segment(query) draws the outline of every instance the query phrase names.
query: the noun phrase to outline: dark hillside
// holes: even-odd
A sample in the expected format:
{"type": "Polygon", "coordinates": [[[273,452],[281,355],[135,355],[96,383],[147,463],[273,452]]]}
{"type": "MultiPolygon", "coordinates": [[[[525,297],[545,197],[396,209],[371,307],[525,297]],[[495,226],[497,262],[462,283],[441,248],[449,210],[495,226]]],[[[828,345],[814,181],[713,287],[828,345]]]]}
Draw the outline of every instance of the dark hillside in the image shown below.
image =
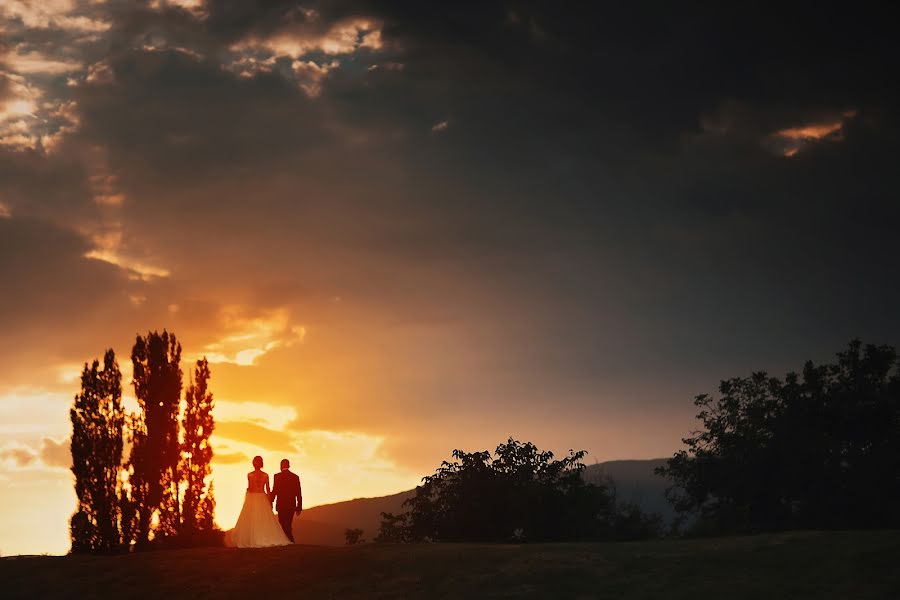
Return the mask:
{"type": "Polygon", "coordinates": [[[349,528],[362,528],[365,540],[372,540],[377,533],[380,525],[382,512],[398,513],[403,510],[402,505],[405,500],[416,493],[413,489],[388,496],[372,498],[362,498],[314,507],[304,511],[299,519],[295,519],[294,524],[295,539],[305,544],[330,545],[345,545],[344,531],[349,528]]]}
{"type": "Polygon", "coordinates": [[[366,545],[336,548],[301,545],[268,549],[211,548],[150,552],[116,556],[17,557],[0,559],[0,586],[3,598],[130,598],[302,598],[306,600],[325,598],[594,598],[598,599],[665,598],[670,600],[706,598],[751,599],[883,599],[896,597],[900,576],[896,566],[900,553],[900,531],[810,532],[695,540],[589,544],[535,544],[513,545],[478,544],[366,545]]]}

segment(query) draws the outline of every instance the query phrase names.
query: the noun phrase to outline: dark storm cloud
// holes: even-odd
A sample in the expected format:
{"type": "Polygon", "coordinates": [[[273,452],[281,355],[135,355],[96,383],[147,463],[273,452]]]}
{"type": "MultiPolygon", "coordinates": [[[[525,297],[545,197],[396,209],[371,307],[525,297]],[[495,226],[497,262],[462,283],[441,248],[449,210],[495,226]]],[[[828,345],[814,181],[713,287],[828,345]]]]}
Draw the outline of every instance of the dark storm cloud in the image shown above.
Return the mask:
{"type": "Polygon", "coordinates": [[[0,200],[15,213],[41,217],[62,222],[78,221],[94,212],[91,206],[86,171],[78,160],[64,154],[51,157],[32,151],[13,151],[0,148],[0,200]]]}
{"type": "MultiPolygon", "coordinates": [[[[412,162],[434,178],[428,163],[441,165],[436,177],[452,187],[461,172],[479,192],[457,194],[457,202],[506,224],[506,232],[521,226],[539,251],[554,246],[583,268],[567,267],[586,277],[613,235],[621,264],[646,273],[645,287],[636,291],[651,315],[663,308],[660,324],[678,317],[661,305],[655,283],[669,280],[683,298],[717,302],[708,282],[718,281],[727,287],[716,311],[701,303],[697,308],[714,319],[725,303],[735,321],[758,313],[754,300],[741,301],[741,284],[753,284],[753,296],[769,297],[770,311],[782,306],[795,317],[810,309],[810,284],[813,304],[831,304],[829,319],[843,316],[832,282],[848,275],[856,283],[895,264],[886,247],[896,218],[896,184],[888,174],[897,149],[891,106],[896,94],[885,74],[897,69],[897,49],[883,20],[867,15],[837,15],[825,12],[773,15],[735,11],[687,14],[675,6],[654,13],[627,8],[533,5],[531,9],[482,3],[478,7],[457,3],[402,5],[391,3],[378,13],[386,22],[384,37],[407,49],[405,70],[393,80],[392,97],[418,100],[419,113],[431,108],[434,120],[449,116],[453,124],[439,153],[417,148],[412,162]],[[791,162],[768,151],[763,138],[783,128],[810,123],[850,108],[857,110],[841,142],[820,144],[791,162]],[[703,120],[736,106],[746,114],[721,131],[705,134],[703,120]],[[792,277],[787,266],[806,257],[829,264],[811,281],[792,277]],[[858,261],[848,258],[847,247],[856,245],[858,261]],[[791,292],[771,296],[782,285],[791,292]]],[[[888,283],[878,304],[896,297],[896,289],[888,283]]],[[[389,112],[390,100],[380,100],[377,86],[374,104],[389,112]]],[[[515,251],[504,233],[498,246],[515,251]]]]}
{"type": "MultiPolygon", "coordinates": [[[[121,3],[103,9],[112,27],[85,52],[108,66],[110,77],[74,86],[66,95],[78,104],[79,128],[70,135],[70,149],[103,145],[126,198],[119,217],[134,246],[143,245],[196,288],[236,280],[234,294],[273,306],[338,295],[370,306],[395,341],[395,354],[413,362],[437,347],[472,354],[394,376],[360,368],[375,394],[425,419],[442,406],[495,400],[499,407],[551,399],[567,408],[681,405],[722,377],[757,368],[785,369],[811,356],[822,360],[853,334],[881,343],[900,339],[894,237],[898,214],[896,91],[888,74],[897,71],[898,51],[889,19],[859,12],[778,12],[724,8],[693,12],[679,5],[524,2],[311,2],[207,2],[202,13],[121,3]],[[317,41],[298,59],[265,46],[277,35],[313,41],[352,17],[380,23],[380,43],[329,56],[317,41]],[[833,134],[803,141],[795,156],[786,157],[782,130],[838,124],[833,134]],[[294,60],[338,65],[321,75],[317,97],[300,86],[294,60]],[[231,66],[244,54],[269,64],[241,78],[231,66]]],[[[53,167],[59,159],[32,158],[31,176],[11,161],[4,172],[22,179],[12,187],[52,198],[86,193],[75,168],[53,167]]],[[[323,343],[341,357],[348,338],[368,350],[383,338],[350,328],[323,343]]],[[[353,424],[386,417],[364,407],[332,418],[353,424]]],[[[300,382],[283,382],[272,373],[271,386],[297,386],[297,398],[313,396],[300,382]]]]}
{"type": "Polygon", "coordinates": [[[128,168],[144,167],[148,178],[163,172],[179,181],[190,177],[200,179],[216,175],[215,170],[237,165],[249,172],[265,168],[269,160],[314,149],[325,142],[321,125],[315,118],[322,113],[306,97],[282,78],[275,75],[260,76],[250,81],[243,81],[225,72],[216,64],[175,51],[144,52],[136,50],[124,53],[110,62],[116,81],[105,85],[86,86],[76,98],[84,116],[81,134],[92,141],[108,144],[113,151],[113,165],[128,168]],[[126,164],[130,158],[141,164],[126,164]]]}
{"type": "MultiPolygon", "coordinates": [[[[404,60],[403,72],[362,74],[349,67],[336,71],[320,102],[310,102],[273,72],[242,83],[216,69],[217,65],[177,53],[128,53],[115,64],[124,96],[82,97],[86,135],[116,144],[138,139],[150,166],[171,174],[208,164],[215,167],[233,162],[264,170],[263,162],[326,147],[334,138],[319,130],[327,104],[327,118],[380,132],[402,127],[410,144],[386,148],[407,162],[423,189],[450,188],[433,206],[437,216],[463,222],[438,232],[437,243],[446,238],[446,251],[485,253],[484,243],[499,250],[509,246],[511,229],[539,248],[576,234],[590,247],[596,232],[577,230],[586,222],[606,236],[608,218],[627,218],[639,230],[660,210],[664,216],[678,211],[727,213],[748,205],[782,206],[771,189],[785,166],[756,144],[761,136],[811,118],[823,111],[878,104],[890,96],[881,72],[897,58],[877,24],[818,13],[785,16],[781,21],[732,11],[699,15],[662,12],[651,18],[628,8],[561,10],[558,6],[487,3],[370,4],[327,3],[317,6],[320,27],[353,14],[374,14],[385,21],[384,37],[396,46],[380,59],[404,60]],[[751,116],[694,156],[682,148],[685,135],[700,134],[702,118],[720,113],[724,102],[744,106],[751,116]],[[445,139],[420,147],[424,133],[432,123],[449,116],[453,124],[445,139]],[[457,208],[480,209],[473,222],[457,208]],[[460,190],[458,173],[465,172],[469,186],[460,190]],[[736,174],[752,186],[744,187],[730,179],[736,174]],[[746,165],[754,177],[741,176],[746,165]]],[[[219,43],[231,43],[251,31],[263,34],[304,15],[286,4],[214,3],[208,6],[209,18],[201,22],[180,9],[164,12],[191,31],[219,32],[219,43]]],[[[177,27],[162,26],[160,32],[175,35],[177,27]]]]}
{"type": "MultiPolygon", "coordinates": [[[[801,355],[824,359],[849,336],[895,341],[900,335],[900,322],[890,307],[900,298],[897,282],[884,276],[898,267],[893,245],[899,189],[891,167],[897,156],[893,88],[883,74],[897,70],[897,51],[883,20],[821,13],[774,18],[741,14],[663,14],[656,18],[601,9],[538,11],[504,22],[498,10],[433,4],[385,15],[385,38],[406,48],[404,72],[390,76],[358,105],[382,118],[397,99],[406,118],[421,125],[449,117],[452,125],[438,142],[416,147],[407,160],[443,217],[437,233],[399,232],[389,243],[428,258],[437,247],[471,265],[468,276],[504,288],[500,296],[538,318],[524,331],[497,323],[512,347],[509,372],[538,373],[533,390],[610,390],[620,398],[675,402],[727,373],[798,367],[801,355]],[[846,120],[841,139],[814,143],[791,160],[773,154],[766,139],[780,129],[820,122],[850,108],[858,114],[846,120]],[[648,371],[670,382],[668,389],[642,389],[648,371]],[[729,126],[707,131],[703,121],[731,111],[729,126]],[[519,25],[528,21],[540,26],[541,36],[519,25]]],[[[352,102],[352,89],[330,87],[328,93],[352,102]]]]}

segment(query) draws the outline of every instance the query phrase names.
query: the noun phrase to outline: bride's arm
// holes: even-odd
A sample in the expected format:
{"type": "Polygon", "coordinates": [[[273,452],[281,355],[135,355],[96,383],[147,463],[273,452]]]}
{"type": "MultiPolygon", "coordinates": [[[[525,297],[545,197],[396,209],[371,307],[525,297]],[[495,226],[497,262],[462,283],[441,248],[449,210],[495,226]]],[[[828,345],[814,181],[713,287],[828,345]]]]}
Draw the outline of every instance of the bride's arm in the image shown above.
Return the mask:
{"type": "Polygon", "coordinates": [[[247,487],[247,491],[249,492],[251,488],[251,475],[249,472],[247,475],[248,484],[247,487]]]}
{"type": "Polygon", "coordinates": [[[266,477],[265,488],[265,492],[267,495],[267,497],[270,493],[269,477],[267,473],[266,477]]]}

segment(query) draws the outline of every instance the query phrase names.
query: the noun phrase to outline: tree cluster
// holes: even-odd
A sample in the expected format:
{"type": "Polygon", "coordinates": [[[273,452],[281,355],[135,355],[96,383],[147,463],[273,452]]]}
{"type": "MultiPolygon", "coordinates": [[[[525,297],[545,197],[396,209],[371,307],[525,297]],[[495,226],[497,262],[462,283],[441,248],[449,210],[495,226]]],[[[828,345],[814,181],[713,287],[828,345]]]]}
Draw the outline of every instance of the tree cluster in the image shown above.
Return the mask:
{"type": "Polygon", "coordinates": [[[790,373],[783,380],[760,373],[721,382],[718,397],[702,395],[695,398],[703,428],[684,440],[687,448],[675,454],[658,472],[674,481],[668,495],[676,510],[695,519],[695,533],[724,533],[766,531],[794,528],[851,528],[900,527],[900,387],[900,364],[894,347],[866,345],[854,340],[845,351],[839,353],[835,364],[815,365],[808,361],[800,374],[790,373]]]}
{"type": "Polygon", "coordinates": [[[452,462],[444,461],[434,474],[424,478],[415,495],[404,503],[408,510],[398,515],[383,512],[380,532],[375,541],[391,542],[441,541],[446,542],[565,541],[609,539],[657,535],[658,519],[638,513],[638,522],[634,523],[634,507],[629,507],[630,515],[624,515],[618,509],[608,486],[587,483],[582,476],[584,451],[571,451],[561,459],[555,459],[552,452],[539,450],[533,443],[523,443],[511,438],[505,443],[498,445],[493,454],[487,451],[469,453],[454,449],[452,462]]]}
{"type": "Polygon", "coordinates": [[[121,374],[112,349],[106,351],[102,370],[97,360],[83,370],[81,390],[70,413],[73,431],[71,447],[78,505],[70,526],[72,552],[108,552],[134,545],[141,547],[167,539],[200,539],[215,529],[214,520],[215,502],[211,483],[207,483],[213,453],[209,440],[214,428],[213,397],[208,387],[210,372],[206,358],[198,361],[182,400],[181,346],[174,335],[165,331],[138,336],[132,350],[133,384],[139,410],[126,416],[122,403],[121,374]]]}

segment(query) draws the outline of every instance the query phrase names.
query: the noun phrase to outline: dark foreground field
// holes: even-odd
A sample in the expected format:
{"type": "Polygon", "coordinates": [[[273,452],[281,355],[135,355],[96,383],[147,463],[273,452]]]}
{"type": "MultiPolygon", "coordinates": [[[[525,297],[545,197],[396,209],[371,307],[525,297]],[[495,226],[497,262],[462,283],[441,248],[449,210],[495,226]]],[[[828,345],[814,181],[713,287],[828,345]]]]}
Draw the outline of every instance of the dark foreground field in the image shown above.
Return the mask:
{"type": "Polygon", "coordinates": [[[216,548],[161,552],[109,557],[15,557],[0,559],[0,594],[4,598],[237,598],[394,598],[548,597],[561,598],[767,598],[893,598],[900,589],[900,532],[800,532],[784,534],[705,540],[594,544],[502,545],[439,544],[423,545],[371,545],[341,548],[308,546],[252,550],[216,548]]]}

